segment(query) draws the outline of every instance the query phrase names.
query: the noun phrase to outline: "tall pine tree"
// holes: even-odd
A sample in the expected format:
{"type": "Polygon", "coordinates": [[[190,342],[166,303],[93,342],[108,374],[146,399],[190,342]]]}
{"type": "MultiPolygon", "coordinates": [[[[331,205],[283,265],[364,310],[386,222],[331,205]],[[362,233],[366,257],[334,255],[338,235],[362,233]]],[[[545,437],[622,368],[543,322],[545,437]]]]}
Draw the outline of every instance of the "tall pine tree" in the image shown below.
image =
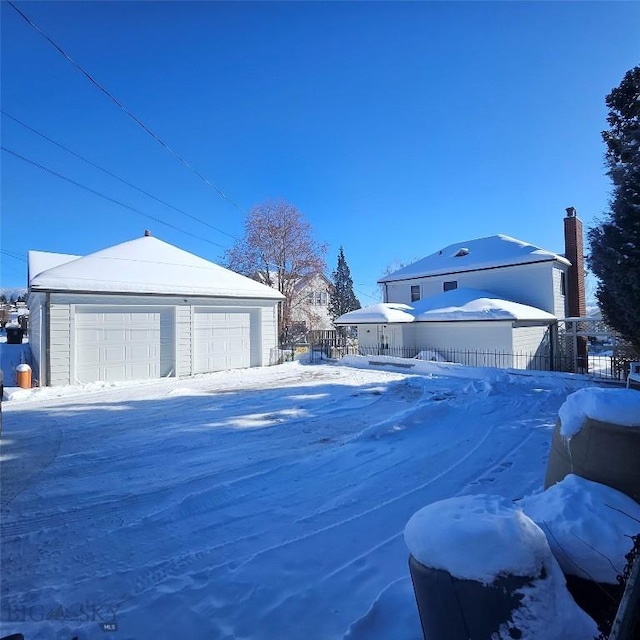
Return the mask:
{"type": "Polygon", "coordinates": [[[598,280],[596,295],[605,320],[635,347],[640,351],[640,65],[626,73],[620,85],[612,90],[606,98],[606,104],[609,110],[607,121],[610,128],[601,134],[607,146],[606,159],[607,172],[613,183],[610,209],[601,223],[589,231],[590,254],[588,264],[598,280]]]}
{"type": "Polygon", "coordinates": [[[360,309],[361,305],[353,290],[353,283],[348,265],[344,256],[343,247],[340,248],[336,270],[332,274],[332,281],[333,289],[328,306],[329,314],[333,320],[344,314],[354,310],[360,309]]]}

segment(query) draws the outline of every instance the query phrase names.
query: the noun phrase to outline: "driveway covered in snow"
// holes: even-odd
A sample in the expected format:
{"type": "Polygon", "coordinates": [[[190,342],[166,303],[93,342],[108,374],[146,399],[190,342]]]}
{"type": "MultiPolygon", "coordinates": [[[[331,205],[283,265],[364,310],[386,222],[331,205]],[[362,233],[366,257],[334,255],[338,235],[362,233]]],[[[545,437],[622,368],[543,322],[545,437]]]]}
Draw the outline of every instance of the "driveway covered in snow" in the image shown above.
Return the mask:
{"type": "Polygon", "coordinates": [[[217,373],[190,379],[104,387],[40,389],[5,403],[2,445],[2,635],[21,631],[28,638],[105,638],[101,625],[117,625],[116,638],[304,639],[357,638],[420,639],[421,633],[411,587],[402,530],[412,514],[427,503],[458,495],[493,492],[514,500],[541,488],[552,430],[558,409],[568,394],[586,383],[568,376],[520,375],[426,364],[421,374],[350,366],[291,364],[271,368],[217,373]]]}

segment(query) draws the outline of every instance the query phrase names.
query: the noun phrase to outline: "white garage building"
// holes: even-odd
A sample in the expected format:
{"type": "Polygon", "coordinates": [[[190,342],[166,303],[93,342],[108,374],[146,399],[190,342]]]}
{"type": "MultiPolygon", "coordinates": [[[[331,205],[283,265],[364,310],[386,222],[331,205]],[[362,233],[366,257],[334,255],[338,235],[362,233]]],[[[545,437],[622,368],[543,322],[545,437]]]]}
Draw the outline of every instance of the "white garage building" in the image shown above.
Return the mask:
{"type": "Polygon", "coordinates": [[[143,237],[82,257],[33,251],[29,252],[29,276],[30,342],[35,364],[33,375],[40,385],[63,385],[102,381],[108,382],[174,376],[181,377],[220,370],[269,365],[271,351],[277,344],[277,304],[284,297],[277,291],[144,233],[143,237]]]}

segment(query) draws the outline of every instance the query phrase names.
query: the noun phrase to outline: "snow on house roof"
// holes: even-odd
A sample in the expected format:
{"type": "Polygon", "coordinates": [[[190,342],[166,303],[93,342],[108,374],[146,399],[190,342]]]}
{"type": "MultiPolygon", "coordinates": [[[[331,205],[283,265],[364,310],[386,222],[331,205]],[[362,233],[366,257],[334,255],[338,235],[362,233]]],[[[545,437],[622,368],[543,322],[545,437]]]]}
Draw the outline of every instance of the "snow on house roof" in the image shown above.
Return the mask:
{"type": "Polygon", "coordinates": [[[399,303],[379,303],[370,306],[346,313],[335,320],[334,324],[346,325],[369,324],[406,323],[415,321],[412,312],[412,307],[408,305],[399,303]]]}
{"type": "Polygon", "coordinates": [[[335,324],[342,325],[372,324],[403,322],[453,321],[473,321],[496,320],[554,322],[556,318],[551,314],[538,308],[506,300],[492,293],[480,290],[461,288],[418,301],[409,305],[394,303],[380,303],[345,314],[336,319],[335,324]]]}
{"type": "Polygon", "coordinates": [[[278,291],[151,236],[143,236],[59,265],[41,272],[30,280],[31,291],[67,291],[113,293],[142,293],[244,298],[279,299],[283,297],[278,291]]]}
{"type": "Polygon", "coordinates": [[[28,266],[29,286],[32,279],[36,276],[45,271],[80,258],[82,256],[40,251],[28,251],[28,266]]]}
{"type": "Polygon", "coordinates": [[[416,321],[489,320],[546,321],[552,322],[556,320],[555,316],[547,312],[532,306],[506,300],[490,292],[475,289],[462,288],[450,291],[416,302],[413,311],[416,321]]]}
{"type": "Polygon", "coordinates": [[[452,244],[443,249],[380,279],[380,283],[423,277],[513,265],[556,260],[566,265],[570,264],[568,260],[559,254],[553,253],[536,246],[502,234],[452,244]]]}

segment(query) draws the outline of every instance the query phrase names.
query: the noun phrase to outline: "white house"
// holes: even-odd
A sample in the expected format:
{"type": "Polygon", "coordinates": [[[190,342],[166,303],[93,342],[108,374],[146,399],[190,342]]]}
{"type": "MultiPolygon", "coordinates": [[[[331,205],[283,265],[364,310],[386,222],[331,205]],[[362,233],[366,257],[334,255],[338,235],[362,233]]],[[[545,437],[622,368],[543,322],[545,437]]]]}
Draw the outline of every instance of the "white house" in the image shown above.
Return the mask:
{"type": "Polygon", "coordinates": [[[269,365],[271,349],[277,345],[277,304],[284,297],[275,290],[153,237],[146,231],[144,236],[83,257],[34,251],[28,253],[29,276],[30,342],[35,364],[34,376],[41,385],[62,385],[100,381],[116,381],[190,375],[226,369],[269,365]]]}
{"type": "Polygon", "coordinates": [[[302,278],[297,284],[291,307],[291,318],[293,334],[316,330],[330,330],[334,328],[328,306],[331,298],[332,284],[324,274],[319,272],[313,275],[302,278]]]}
{"type": "Polygon", "coordinates": [[[364,351],[412,356],[424,350],[448,354],[455,352],[457,361],[482,365],[498,358],[498,354],[528,354],[508,361],[501,356],[501,366],[528,367],[543,367],[543,358],[550,359],[553,347],[553,329],[558,319],[585,314],[581,224],[573,208],[568,208],[565,220],[565,257],[505,235],[498,235],[452,244],[381,279],[385,302],[340,316],[336,321],[337,325],[357,325],[360,348],[364,351]],[[477,352],[487,353],[478,361],[477,352]]]}

